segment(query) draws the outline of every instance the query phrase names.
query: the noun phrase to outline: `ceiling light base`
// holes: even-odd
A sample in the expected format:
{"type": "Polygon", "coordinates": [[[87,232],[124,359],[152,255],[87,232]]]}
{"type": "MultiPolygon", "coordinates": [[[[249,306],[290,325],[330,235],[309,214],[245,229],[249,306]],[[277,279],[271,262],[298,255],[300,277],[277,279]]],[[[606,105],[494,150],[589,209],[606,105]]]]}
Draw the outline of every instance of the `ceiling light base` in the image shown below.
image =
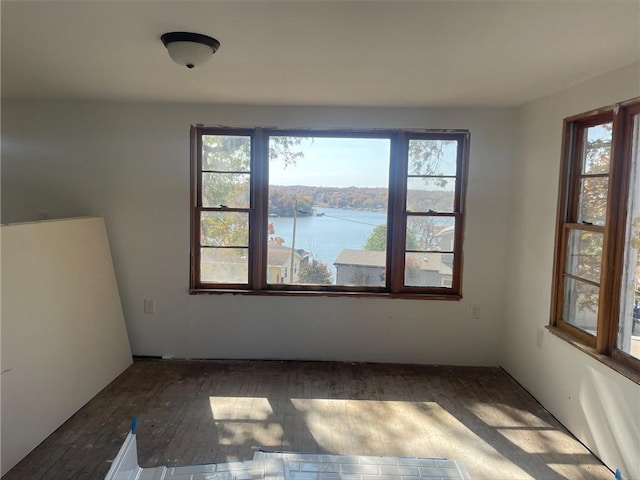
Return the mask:
{"type": "Polygon", "coordinates": [[[190,69],[209,61],[213,54],[217,51],[220,46],[220,42],[214,38],[201,34],[186,32],[170,32],[162,35],[161,40],[167,49],[170,56],[175,62],[190,69]]]}

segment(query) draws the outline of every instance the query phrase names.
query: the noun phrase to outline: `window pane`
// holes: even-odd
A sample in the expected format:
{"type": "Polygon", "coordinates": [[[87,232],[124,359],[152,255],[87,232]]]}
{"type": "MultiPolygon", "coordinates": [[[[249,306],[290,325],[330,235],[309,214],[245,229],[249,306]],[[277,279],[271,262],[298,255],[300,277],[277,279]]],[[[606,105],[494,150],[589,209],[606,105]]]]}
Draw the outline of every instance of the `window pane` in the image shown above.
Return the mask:
{"type": "Polygon", "coordinates": [[[418,216],[412,215],[407,217],[406,234],[406,250],[435,251],[453,251],[455,234],[455,221],[454,217],[448,217],[418,216]]]}
{"type": "Polygon", "coordinates": [[[390,139],[292,136],[272,136],[269,140],[269,237],[267,284],[322,284],[384,286],[386,267],[386,236],[390,139]]]}
{"type": "Polygon", "coordinates": [[[593,174],[608,173],[609,169],[611,150],[612,128],[612,123],[599,125],[585,129],[585,141],[583,157],[583,174],[593,174]]]}
{"type": "Polygon", "coordinates": [[[596,177],[594,178],[583,178],[580,182],[580,202],[578,216],[578,223],[585,222],[600,226],[604,226],[606,217],[607,198],[608,188],[608,178],[596,177]]]}
{"type": "Polygon", "coordinates": [[[406,210],[412,212],[427,212],[431,211],[440,212],[454,212],[455,190],[455,178],[449,177],[432,178],[428,177],[409,177],[407,180],[407,201],[406,210]]]}
{"type": "Polygon", "coordinates": [[[595,336],[597,328],[598,305],[599,299],[599,288],[591,285],[571,278],[565,277],[564,286],[564,302],[563,321],[589,333],[595,336]]]}
{"type": "Polygon", "coordinates": [[[457,172],[457,152],[458,142],[454,140],[409,140],[409,156],[408,175],[456,176],[457,172]]]}
{"type": "Polygon", "coordinates": [[[405,255],[405,272],[404,283],[406,286],[427,287],[451,287],[452,279],[452,270],[450,266],[445,263],[444,255],[439,253],[429,253],[407,252],[405,255]]]}
{"type": "Polygon", "coordinates": [[[229,172],[248,172],[250,168],[251,137],[247,136],[215,135],[202,135],[202,169],[229,172]]]}
{"type": "Polygon", "coordinates": [[[598,232],[571,230],[568,235],[567,256],[565,268],[567,273],[595,282],[600,282],[603,239],[603,234],[598,232]]]}
{"type": "Polygon", "coordinates": [[[632,159],[632,164],[629,188],[625,249],[620,304],[620,315],[618,329],[617,348],[635,357],[640,359],[640,257],[639,253],[640,247],[640,167],[639,162],[640,116],[636,116],[634,121],[632,159]]]}
{"type": "Polygon", "coordinates": [[[201,280],[205,283],[248,283],[248,248],[202,248],[201,253],[201,280]]]}
{"type": "Polygon", "coordinates": [[[201,212],[201,245],[206,246],[248,246],[248,235],[249,229],[248,214],[243,212],[201,212]]]}
{"type": "Polygon", "coordinates": [[[249,208],[250,204],[250,192],[249,188],[250,174],[210,173],[202,173],[202,201],[204,207],[214,207],[225,206],[231,208],[249,208]]]}

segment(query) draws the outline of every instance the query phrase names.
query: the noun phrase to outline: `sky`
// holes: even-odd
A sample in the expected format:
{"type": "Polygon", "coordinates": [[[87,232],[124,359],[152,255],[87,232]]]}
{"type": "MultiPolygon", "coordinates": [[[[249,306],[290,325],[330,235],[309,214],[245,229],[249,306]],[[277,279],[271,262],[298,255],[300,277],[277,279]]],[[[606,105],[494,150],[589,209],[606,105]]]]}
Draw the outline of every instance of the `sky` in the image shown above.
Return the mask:
{"type": "Polygon", "coordinates": [[[298,147],[305,156],[296,162],[296,166],[290,165],[285,168],[284,162],[277,160],[269,161],[269,177],[271,185],[297,185],[343,187],[357,186],[362,187],[388,187],[390,144],[389,139],[369,138],[317,138],[304,137],[298,147]]]}

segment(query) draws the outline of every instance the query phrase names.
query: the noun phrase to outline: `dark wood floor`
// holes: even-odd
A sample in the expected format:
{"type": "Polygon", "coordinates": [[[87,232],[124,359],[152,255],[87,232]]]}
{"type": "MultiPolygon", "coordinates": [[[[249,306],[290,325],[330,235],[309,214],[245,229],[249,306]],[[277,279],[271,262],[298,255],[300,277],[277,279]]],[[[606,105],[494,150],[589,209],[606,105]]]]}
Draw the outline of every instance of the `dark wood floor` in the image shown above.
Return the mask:
{"type": "Polygon", "coordinates": [[[137,441],[141,466],[180,465],[251,459],[254,447],[278,450],[358,455],[445,457],[462,461],[473,479],[610,479],[614,476],[508,375],[498,368],[445,367],[297,362],[137,361],[5,476],[6,480],[103,479],[128,431],[132,417],[138,416],[137,441]]]}

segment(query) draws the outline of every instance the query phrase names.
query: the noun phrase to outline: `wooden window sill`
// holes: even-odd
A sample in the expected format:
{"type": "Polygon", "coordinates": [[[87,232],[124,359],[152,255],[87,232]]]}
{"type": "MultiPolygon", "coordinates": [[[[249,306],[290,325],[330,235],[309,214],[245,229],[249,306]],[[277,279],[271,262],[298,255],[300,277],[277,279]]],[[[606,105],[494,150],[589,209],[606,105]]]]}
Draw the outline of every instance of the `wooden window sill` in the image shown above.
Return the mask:
{"type": "Polygon", "coordinates": [[[462,299],[462,295],[458,294],[445,295],[433,294],[401,293],[371,292],[350,292],[328,291],[294,290],[268,290],[216,289],[189,289],[189,294],[194,295],[238,295],[261,296],[290,296],[298,297],[302,296],[315,297],[332,297],[355,298],[376,298],[399,299],[438,300],[458,301],[462,299]]]}

